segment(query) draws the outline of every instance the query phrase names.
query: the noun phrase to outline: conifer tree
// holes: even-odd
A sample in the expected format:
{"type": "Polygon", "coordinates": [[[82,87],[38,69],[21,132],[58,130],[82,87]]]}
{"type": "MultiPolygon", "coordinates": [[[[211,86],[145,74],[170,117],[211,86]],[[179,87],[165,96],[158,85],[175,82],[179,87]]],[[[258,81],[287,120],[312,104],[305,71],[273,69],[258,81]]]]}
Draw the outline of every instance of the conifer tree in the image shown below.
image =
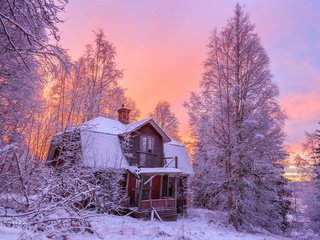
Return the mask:
{"type": "Polygon", "coordinates": [[[195,166],[195,176],[193,180],[194,203],[201,207],[224,210],[229,212],[229,221],[238,229],[247,229],[257,226],[276,232],[283,230],[287,227],[286,214],[290,204],[286,198],[289,193],[286,187],[286,180],[282,177],[283,167],[280,163],[287,156],[283,146],[284,136],[283,127],[286,116],[282,111],[278,102],[279,89],[272,80],[268,56],[261,44],[254,25],[250,21],[248,15],[238,3],[234,11],[234,15],[220,32],[216,30],[212,33],[208,47],[208,57],[204,64],[204,71],[199,93],[192,93],[190,100],[186,104],[190,118],[190,122],[196,139],[195,166]]]}

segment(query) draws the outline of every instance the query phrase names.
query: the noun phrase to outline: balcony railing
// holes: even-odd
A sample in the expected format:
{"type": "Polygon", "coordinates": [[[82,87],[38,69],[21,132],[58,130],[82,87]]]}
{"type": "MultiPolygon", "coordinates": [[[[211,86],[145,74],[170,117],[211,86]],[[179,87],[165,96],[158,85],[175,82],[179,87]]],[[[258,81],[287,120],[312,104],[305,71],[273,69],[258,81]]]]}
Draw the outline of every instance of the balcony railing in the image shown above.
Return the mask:
{"type": "Polygon", "coordinates": [[[174,157],[167,157],[163,159],[165,160],[164,163],[163,167],[171,167],[178,168],[178,157],[176,156],[174,157]]]}
{"type": "Polygon", "coordinates": [[[153,153],[137,151],[137,152],[139,156],[139,166],[142,167],[169,167],[178,168],[178,160],[177,156],[173,157],[167,157],[160,159],[160,158],[157,154],[153,153]]]}
{"type": "Polygon", "coordinates": [[[139,163],[140,167],[159,167],[161,164],[161,160],[157,155],[153,153],[143,152],[138,152],[139,154],[139,163]]]}

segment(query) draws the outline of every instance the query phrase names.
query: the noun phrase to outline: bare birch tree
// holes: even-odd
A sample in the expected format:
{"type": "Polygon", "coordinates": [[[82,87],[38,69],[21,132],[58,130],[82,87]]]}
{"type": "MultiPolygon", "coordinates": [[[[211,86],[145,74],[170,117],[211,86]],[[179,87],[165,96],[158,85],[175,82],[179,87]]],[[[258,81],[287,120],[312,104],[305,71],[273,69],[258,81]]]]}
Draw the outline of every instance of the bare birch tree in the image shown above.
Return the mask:
{"type": "Polygon", "coordinates": [[[23,132],[28,122],[32,121],[32,115],[40,106],[39,96],[43,77],[40,73],[45,71],[49,66],[51,70],[54,70],[56,60],[65,64],[63,50],[56,44],[59,39],[59,31],[57,25],[61,20],[58,16],[59,12],[63,11],[67,1],[63,0],[59,1],[47,0],[32,0],[28,1],[24,0],[17,1],[11,0],[1,0],[0,3],[0,101],[0,139],[4,144],[16,141],[20,141],[23,136],[23,132]]]}
{"type": "Polygon", "coordinates": [[[123,104],[131,109],[130,120],[133,121],[139,117],[140,113],[136,106],[135,102],[126,95],[125,89],[120,86],[118,82],[122,77],[122,71],[117,69],[115,60],[116,54],[114,46],[106,40],[103,31],[101,29],[95,34],[96,38],[93,44],[87,45],[85,53],[66,70],[63,65],[57,65],[56,71],[49,75],[50,82],[49,83],[50,87],[46,86],[46,96],[41,100],[44,108],[37,117],[41,124],[41,128],[35,126],[30,134],[33,150],[41,159],[45,159],[50,142],[51,137],[58,132],[62,132],[66,129],[72,126],[76,126],[95,117],[102,116],[117,119],[117,109],[123,104]]]}
{"type": "Polygon", "coordinates": [[[115,47],[105,39],[104,31],[100,30],[94,33],[95,39],[93,44],[88,44],[84,54],[75,62],[74,67],[71,72],[60,71],[60,75],[53,80],[50,95],[51,103],[54,107],[61,126],[63,128],[76,124],[82,123],[96,117],[101,116],[113,118],[117,118],[117,109],[123,104],[132,109],[133,120],[139,116],[139,112],[136,107],[134,101],[126,96],[125,89],[120,86],[119,83],[123,76],[123,71],[118,69],[115,61],[116,55],[115,47]]]}
{"type": "Polygon", "coordinates": [[[179,135],[179,126],[180,122],[179,121],[173,112],[172,112],[170,103],[167,101],[159,101],[155,107],[152,113],[150,113],[150,118],[151,116],[167,134],[174,139],[179,141],[181,139],[179,135]]]}
{"type": "Polygon", "coordinates": [[[117,69],[115,60],[116,54],[115,47],[109,42],[105,38],[103,31],[101,30],[95,33],[95,39],[94,44],[90,44],[86,46],[86,50],[83,56],[77,61],[78,73],[77,77],[79,81],[83,83],[84,87],[82,90],[87,96],[84,100],[84,105],[85,113],[83,116],[84,121],[103,115],[107,116],[112,113],[115,107],[113,97],[118,97],[124,90],[118,86],[118,82],[123,76],[123,72],[117,69]]]}

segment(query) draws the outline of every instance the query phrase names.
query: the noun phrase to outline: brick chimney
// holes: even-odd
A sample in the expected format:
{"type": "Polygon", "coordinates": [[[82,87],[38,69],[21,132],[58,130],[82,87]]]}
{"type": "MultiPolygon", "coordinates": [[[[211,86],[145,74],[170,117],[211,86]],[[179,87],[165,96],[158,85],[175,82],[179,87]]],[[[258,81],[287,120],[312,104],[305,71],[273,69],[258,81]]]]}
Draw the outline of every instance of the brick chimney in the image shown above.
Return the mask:
{"type": "Polygon", "coordinates": [[[129,124],[130,120],[129,119],[130,112],[131,110],[127,108],[124,107],[124,104],[122,104],[122,107],[117,110],[118,112],[118,119],[121,123],[125,124],[129,124]]]}

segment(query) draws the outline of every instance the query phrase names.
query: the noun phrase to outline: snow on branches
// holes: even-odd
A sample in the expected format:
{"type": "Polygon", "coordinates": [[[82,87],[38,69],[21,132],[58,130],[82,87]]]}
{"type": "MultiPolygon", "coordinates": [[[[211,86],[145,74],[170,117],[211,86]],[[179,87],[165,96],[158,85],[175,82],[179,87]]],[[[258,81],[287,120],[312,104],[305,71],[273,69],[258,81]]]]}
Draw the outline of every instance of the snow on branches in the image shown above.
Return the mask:
{"type": "Polygon", "coordinates": [[[27,146],[23,150],[17,147],[21,145],[11,145],[2,150],[0,154],[0,224],[6,224],[15,219],[23,223],[26,228],[44,231],[49,237],[58,234],[68,233],[71,231],[94,231],[87,219],[91,216],[100,213],[118,213],[122,211],[127,198],[125,190],[125,175],[124,170],[108,169],[93,169],[82,164],[79,134],[75,133],[67,132],[67,134],[58,136],[54,143],[57,148],[58,153],[55,160],[46,162],[34,161],[29,158],[27,146]]]}
{"type": "Polygon", "coordinates": [[[179,132],[179,127],[180,123],[179,121],[173,112],[172,112],[170,103],[167,101],[159,101],[155,107],[152,113],[150,113],[150,117],[152,117],[157,123],[168,135],[174,139],[179,141],[181,139],[178,132],[179,132]]]}
{"type": "Polygon", "coordinates": [[[190,100],[186,105],[189,113],[191,126],[197,139],[194,161],[196,174],[193,180],[194,202],[198,206],[213,209],[221,209],[229,211],[229,220],[237,229],[261,227],[274,232],[280,232],[287,227],[286,215],[289,205],[287,198],[289,193],[286,189],[286,180],[282,177],[283,167],[280,163],[286,156],[283,146],[284,137],[283,126],[286,117],[282,111],[277,100],[279,92],[278,88],[272,80],[269,64],[269,58],[260,43],[260,39],[254,31],[254,26],[249,20],[248,14],[237,4],[233,15],[221,32],[214,31],[210,38],[208,57],[204,64],[203,78],[200,84],[201,88],[200,93],[192,93],[190,100]]]}

